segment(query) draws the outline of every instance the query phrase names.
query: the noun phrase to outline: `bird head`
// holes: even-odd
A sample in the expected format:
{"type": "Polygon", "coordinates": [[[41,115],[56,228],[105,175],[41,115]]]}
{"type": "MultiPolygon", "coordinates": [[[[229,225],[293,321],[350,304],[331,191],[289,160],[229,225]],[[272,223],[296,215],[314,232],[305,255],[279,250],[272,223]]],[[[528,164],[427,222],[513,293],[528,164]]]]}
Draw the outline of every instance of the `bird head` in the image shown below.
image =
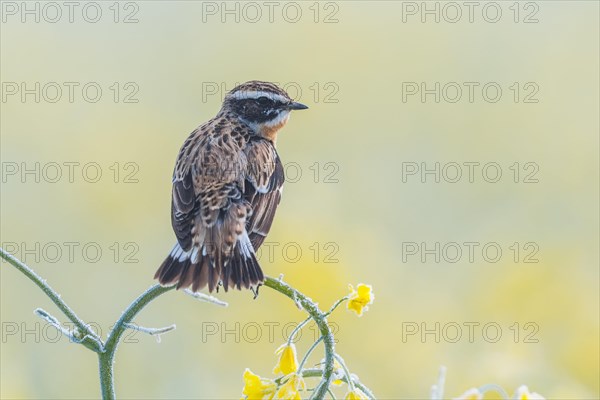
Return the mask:
{"type": "Polygon", "coordinates": [[[259,81],[250,81],[237,86],[226,95],[224,101],[222,111],[232,113],[245,123],[252,128],[255,133],[274,141],[278,130],[282,128],[286,123],[292,110],[300,110],[309,108],[303,104],[293,101],[285,91],[272,83],[259,81]]]}

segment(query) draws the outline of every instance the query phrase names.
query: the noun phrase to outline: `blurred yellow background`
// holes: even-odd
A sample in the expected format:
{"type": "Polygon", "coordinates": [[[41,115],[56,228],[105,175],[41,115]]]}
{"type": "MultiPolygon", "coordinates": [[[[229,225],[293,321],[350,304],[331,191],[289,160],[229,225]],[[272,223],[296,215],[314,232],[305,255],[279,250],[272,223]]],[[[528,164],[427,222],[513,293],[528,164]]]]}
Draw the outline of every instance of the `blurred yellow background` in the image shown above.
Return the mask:
{"type": "MultiPolygon", "coordinates": [[[[457,396],[470,387],[495,382],[511,392],[523,383],[548,398],[599,398],[598,137],[599,4],[591,1],[559,1],[480,3],[470,11],[463,3],[378,1],[266,3],[141,1],[77,3],[70,17],[67,6],[46,7],[44,2],[3,2],[1,34],[1,244],[41,274],[85,320],[100,327],[103,336],[133,299],[153,283],[152,276],[175,242],[169,221],[171,175],[177,151],[191,130],[217,113],[224,93],[239,82],[256,79],[278,82],[311,108],[293,115],[277,142],[289,179],[269,238],[273,256],[263,251],[260,262],[269,276],[284,274],[286,280],[325,308],[347,293],[348,282],[373,284],[376,301],[361,319],[341,308],[330,319],[338,328],[336,349],[359,377],[381,399],[427,398],[441,364],[448,368],[446,396],[457,396]],[[420,173],[439,164],[439,175],[420,173]],[[471,260],[465,243],[476,242],[471,260]],[[475,165],[472,182],[467,178],[468,165],[475,165]],[[457,164],[463,175],[453,184],[457,164]],[[496,246],[503,253],[491,263],[496,246]],[[481,248],[492,243],[485,258],[481,248]],[[454,262],[457,245],[463,254],[454,262]]],[[[117,395],[122,398],[240,398],[244,367],[269,377],[275,361],[274,353],[292,323],[302,321],[304,313],[265,287],[255,302],[250,292],[219,293],[228,309],[200,303],[180,293],[167,293],[143,311],[135,322],[148,326],[178,325],[160,341],[138,332],[120,345],[115,366],[117,395]]],[[[95,398],[99,396],[96,355],[66,341],[31,312],[39,306],[66,321],[40,290],[7,263],[1,263],[1,398],[95,398]]],[[[316,331],[306,328],[298,345],[301,354],[311,345],[316,331]]]]}

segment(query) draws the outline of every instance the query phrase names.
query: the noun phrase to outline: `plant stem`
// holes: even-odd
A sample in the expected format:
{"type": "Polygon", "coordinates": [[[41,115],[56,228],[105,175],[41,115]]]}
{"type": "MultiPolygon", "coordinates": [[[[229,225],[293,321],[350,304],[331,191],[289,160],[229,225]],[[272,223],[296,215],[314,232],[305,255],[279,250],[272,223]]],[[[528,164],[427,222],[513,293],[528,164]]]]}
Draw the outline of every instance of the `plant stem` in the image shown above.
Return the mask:
{"type": "Polygon", "coordinates": [[[175,286],[164,287],[160,285],[154,285],[147,290],[131,303],[117,322],[109,334],[104,347],[104,352],[99,354],[99,366],[101,390],[103,399],[107,400],[111,400],[115,398],[113,371],[114,356],[120,339],[124,332],[128,329],[127,326],[133,319],[146,305],[159,296],[175,288],[175,286]]]}
{"type": "Polygon", "coordinates": [[[325,349],[325,363],[323,368],[321,381],[310,398],[317,400],[323,400],[327,392],[332,379],[334,359],[334,342],[333,337],[325,316],[318,306],[303,294],[280,280],[269,277],[265,277],[264,285],[285,295],[302,306],[316,323],[322,335],[325,349]]]}
{"type": "MultiPolygon", "coordinates": [[[[81,337],[81,344],[97,353],[99,358],[100,385],[103,399],[108,400],[115,399],[113,367],[115,353],[120,339],[137,314],[148,304],[157,297],[175,288],[175,286],[166,287],[155,285],[151,287],[130,304],[113,327],[105,343],[101,339],[85,322],[78,317],[75,313],[47,283],[24,263],[0,248],[0,257],[12,265],[36,284],[74,324],[78,332],[73,336],[81,337]]],[[[325,349],[325,361],[323,369],[313,369],[301,371],[304,377],[321,376],[321,381],[313,393],[311,399],[322,400],[329,391],[329,386],[332,379],[334,358],[335,354],[333,337],[327,321],[327,315],[340,303],[338,303],[326,314],[321,311],[316,304],[303,294],[280,280],[266,277],[264,285],[273,289],[285,295],[304,308],[317,325],[322,335],[318,342],[322,339],[325,349]]],[[[358,382],[354,384],[372,399],[373,397],[370,391],[358,382]]],[[[54,322],[54,318],[41,309],[38,314],[45,318],[49,318],[54,322]]],[[[218,301],[211,301],[217,304],[223,304],[218,301]]]]}
{"type": "MultiPolygon", "coordinates": [[[[310,369],[304,369],[302,372],[302,376],[306,378],[313,377],[321,377],[323,374],[323,370],[319,368],[314,368],[310,369]]],[[[360,382],[354,380],[354,386],[362,392],[371,400],[375,400],[375,396],[370,389],[360,382]]],[[[348,384],[348,380],[346,376],[344,376],[340,379],[348,384]]]]}
{"type": "Polygon", "coordinates": [[[310,355],[321,341],[323,339],[322,335],[318,340],[313,343],[313,345],[309,348],[304,357],[299,365],[298,370],[298,372],[301,372],[304,366],[310,355]]]}
{"type": "Polygon", "coordinates": [[[349,386],[350,391],[353,391],[355,387],[354,382],[350,373],[344,361],[340,356],[336,354],[335,357],[338,362],[341,366],[347,379],[347,382],[349,386]]]}
{"type": "Polygon", "coordinates": [[[328,311],[323,315],[328,316],[340,305],[340,304],[349,299],[349,296],[345,296],[337,301],[330,309],[329,311],[328,311]]]}
{"type": "Polygon", "coordinates": [[[292,343],[293,339],[297,333],[298,332],[313,318],[309,317],[308,318],[304,320],[304,321],[297,325],[297,327],[293,330],[288,339],[288,345],[290,345],[292,343]]]}
{"type": "Polygon", "coordinates": [[[44,280],[25,264],[0,247],[0,257],[15,267],[37,285],[55,304],[76,327],[81,335],[81,344],[95,352],[99,353],[102,352],[102,341],[94,331],[82,320],[74,312],[61,298],[59,294],[52,289],[44,280]]]}

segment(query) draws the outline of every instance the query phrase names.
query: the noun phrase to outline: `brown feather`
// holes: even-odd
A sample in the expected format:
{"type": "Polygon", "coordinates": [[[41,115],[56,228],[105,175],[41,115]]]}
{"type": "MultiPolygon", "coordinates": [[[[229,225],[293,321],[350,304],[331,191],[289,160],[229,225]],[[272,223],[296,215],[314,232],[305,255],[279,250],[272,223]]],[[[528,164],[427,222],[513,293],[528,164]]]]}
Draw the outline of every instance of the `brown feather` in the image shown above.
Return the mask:
{"type": "MultiPolygon", "coordinates": [[[[256,258],[255,251],[263,242],[271,227],[281,196],[281,188],[284,182],[284,171],[274,145],[278,131],[287,122],[285,118],[276,125],[262,124],[257,128],[245,123],[227,107],[227,97],[222,112],[193,131],[184,143],[179,152],[173,175],[171,222],[179,244],[160,266],[155,275],[162,285],[177,284],[177,288],[191,287],[194,292],[207,287],[210,293],[222,283],[225,290],[235,287],[255,287],[264,281],[264,275],[256,258]]],[[[273,84],[256,81],[252,81],[235,88],[228,96],[240,91],[268,91],[291,101],[286,93],[273,84]]]]}

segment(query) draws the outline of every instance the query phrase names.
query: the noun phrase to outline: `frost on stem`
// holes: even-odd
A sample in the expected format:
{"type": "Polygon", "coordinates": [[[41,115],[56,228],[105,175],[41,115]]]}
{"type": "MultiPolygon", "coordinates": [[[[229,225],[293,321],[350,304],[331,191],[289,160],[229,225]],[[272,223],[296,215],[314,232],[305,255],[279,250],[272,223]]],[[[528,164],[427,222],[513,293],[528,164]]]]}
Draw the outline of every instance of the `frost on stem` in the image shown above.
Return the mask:
{"type": "Polygon", "coordinates": [[[78,343],[82,340],[81,333],[76,328],[71,331],[62,326],[58,319],[47,312],[40,308],[34,309],[34,314],[40,317],[49,323],[70,340],[78,343]]]}
{"type": "MultiPolygon", "coordinates": [[[[34,314],[45,320],[53,326],[60,332],[70,340],[71,342],[81,344],[84,340],[88,339],[92,341],[97,345],[99,349],[102,349],[103,347],[102,343],[95,337],[88,335],[84,335],[76,326],[71,331],[61,325],[57,318],[53,316],[41,308],[34,309],[34,314]]],[[[88,327],[90,330],[92,329],[88,327]]]]}
{"type": "Polygon", "coordinates": [[[442,400],[443,398],[445,382],[446,372],[446,366],[441,366],[439,370],[438,379],[436,383],[431,387],[430,396],[431,400],[442,400]]]}
{"type": "MultiPolygon", "coordinates": [[[[340,299],[325,313],[319,309],[318,303],[286,283],[280,275],[279,279],[265,278],[265,286],[275,290],[291,299],[297,307],[308,313],[310,317],[303,321],[294,329],[287,342],[280,346],[276,352],[277,360],[273,373],[280,376],[273,378],[267,378],[259,376],[248,369],[244,372],[243,380],[245,384],[242,393],[246,399],[262,398],[277,399],[298,399],[302,397],[308,397],[315,400],[321,400],[328,394],[335,398],[330,385],[340,385],[345,381],[348,385],[348,392],[345,399],[374,399],[372,392],[363,384],[359,380],[355,374],[350,373],[343,360],[335,351],[333,336],[327,318],[340,304],[352,298],[353,293],[340,299]],[[321,335],[309,348],[299,364],[297,360],[297,351],[293,341],[294,337],[311,319],[317,324],[321,335]],[[322,368],[303,368],[309,357],[309,355],[322,343],[326,354],[321,363],[322,368]],[[316,386],[312,387],[305,383],[304,378],[321,378],[316,386]]],[[[369,285],[367,294],[356,293],[356,299],[361,301],[361,313],[367,310],[366,305],[372,303],[372,293],[369,285]]]]}
{"type": "Polygon", "coordinates": [[[141,326],[131,323],[123,323],[126,328],[142,332],[152,336],[156,336],[157,343],[161,343],[161,335],[176,329],[176,325],[174,324],[166,327],[158,328],[150,328],[141,326]]]}
{"type": "Polygon", "coordinates": [[[184,293],[185,293],[194,298],[198,300],[211,303],[217,305],[225,307],[229,306],[228,305],[228,303],[218,299],[213,296],[198,292],[194,292],[189,289],[184,289],[184,293]]]}

